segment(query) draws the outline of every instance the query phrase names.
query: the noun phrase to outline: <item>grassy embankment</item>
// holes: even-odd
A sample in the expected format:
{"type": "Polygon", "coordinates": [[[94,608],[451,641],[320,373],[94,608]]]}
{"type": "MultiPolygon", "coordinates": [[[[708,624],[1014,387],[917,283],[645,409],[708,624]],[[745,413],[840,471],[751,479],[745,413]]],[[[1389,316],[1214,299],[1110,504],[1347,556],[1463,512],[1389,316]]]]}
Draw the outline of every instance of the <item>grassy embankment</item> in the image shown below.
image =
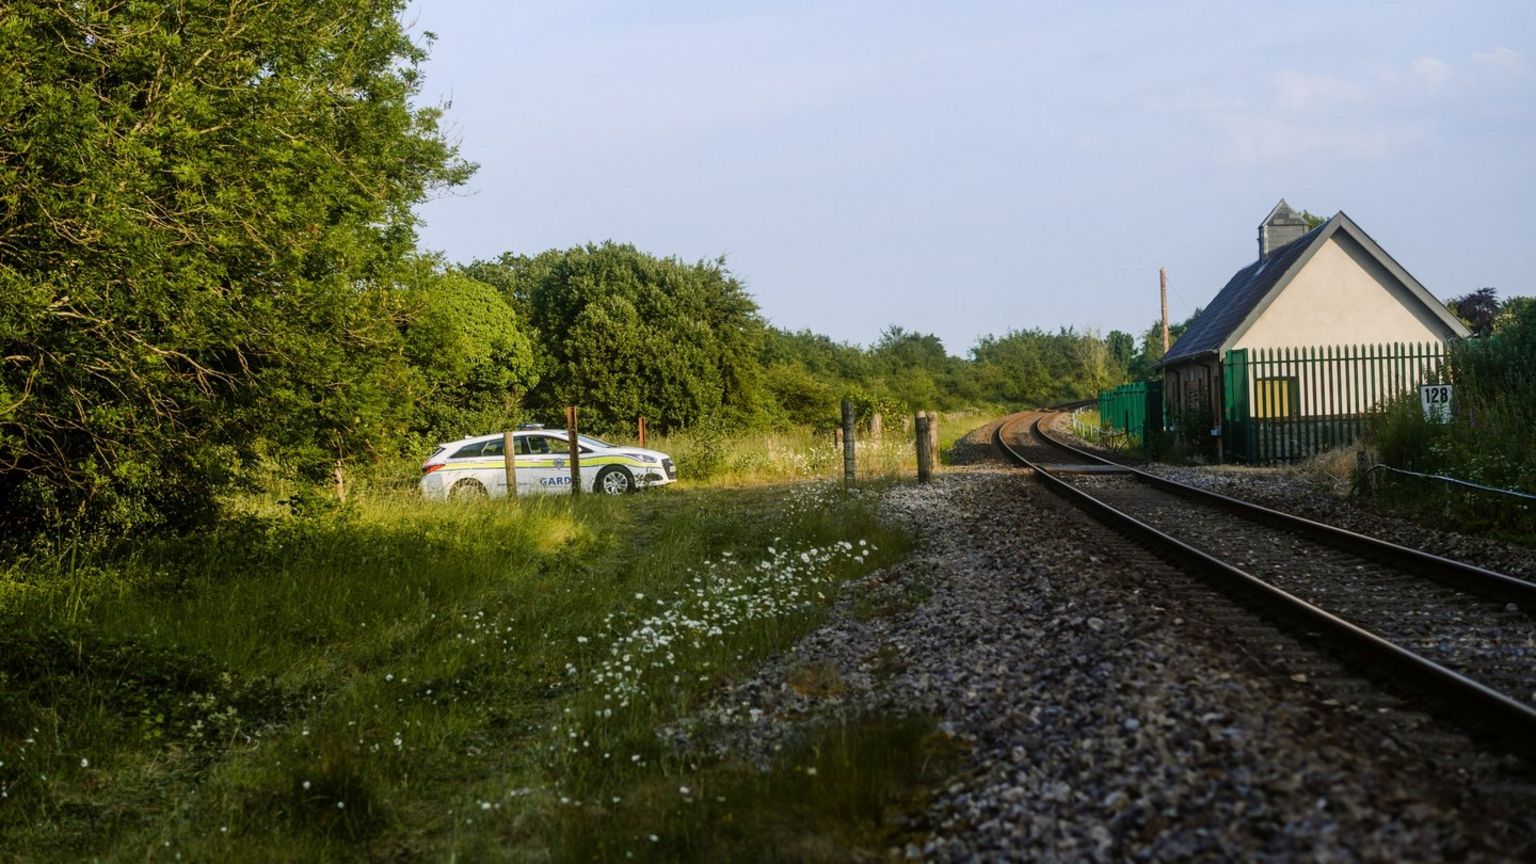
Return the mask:
{"type": "Polygon", "coordinates": [[[60,552],[10,564],[0,575],[0,844],[18,860],[317,860],[339,858],[460,858],[837,860],[891,841],[888,808],[899,807],[942,771],[951,748],[927,718],[862,718],[812,736],[768,771],[661,744],[657,727],[683,716],[821,619],[840,582],[900,558],[911,541],[879,524],[866,504],[823,482],[792,486],[674,489],[616,500],[594,497],[430,506],[408,494],[361,496],[339,509],[299,518],[254,497],[213,531],[190,539],[143,542],[116,554],[60,552]]]}

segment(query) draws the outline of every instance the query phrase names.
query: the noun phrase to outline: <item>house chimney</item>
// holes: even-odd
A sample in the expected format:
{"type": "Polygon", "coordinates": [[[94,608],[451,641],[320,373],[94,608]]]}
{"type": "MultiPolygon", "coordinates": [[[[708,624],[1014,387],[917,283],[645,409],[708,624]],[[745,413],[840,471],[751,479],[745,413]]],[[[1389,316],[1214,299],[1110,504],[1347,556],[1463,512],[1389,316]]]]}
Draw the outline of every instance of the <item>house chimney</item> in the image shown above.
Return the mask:
{"type": "Polygon", "coordinates": [[[1258,236],[1260,259],[1267,258],[1276,250],[1301,237],[1307,230],[1305,222],[1299,213],[1294,211],[1283,198],[1272,210],[1259,227],[1258,236]]]}

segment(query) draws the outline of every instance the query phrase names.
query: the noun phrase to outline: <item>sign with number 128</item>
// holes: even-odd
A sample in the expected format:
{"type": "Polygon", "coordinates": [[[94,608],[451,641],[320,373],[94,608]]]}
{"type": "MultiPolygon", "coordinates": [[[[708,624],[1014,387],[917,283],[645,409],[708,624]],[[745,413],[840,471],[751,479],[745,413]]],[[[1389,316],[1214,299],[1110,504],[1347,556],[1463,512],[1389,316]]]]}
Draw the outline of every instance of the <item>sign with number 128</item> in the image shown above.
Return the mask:
{"type": "Polygon", "coordinates": [[[1449,422],[1452,397],[1452,385],[1446,384],[1426,384],[1420,386],[1421,404],[1426,421],[1444,423],[1449,422]]]}

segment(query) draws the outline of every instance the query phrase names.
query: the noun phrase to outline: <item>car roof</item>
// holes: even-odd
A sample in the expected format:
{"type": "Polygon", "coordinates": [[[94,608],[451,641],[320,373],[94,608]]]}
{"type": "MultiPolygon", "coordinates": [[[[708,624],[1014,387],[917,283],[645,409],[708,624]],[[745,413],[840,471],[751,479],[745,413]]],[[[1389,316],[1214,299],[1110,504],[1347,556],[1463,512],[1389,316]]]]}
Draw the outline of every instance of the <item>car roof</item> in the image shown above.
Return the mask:
{"type": "MultiPolygon", "coordinates": [[[[439,444],[439,448],[453,448],[484,441],[500,439],[504,433],[497,432],[489,434],[467,437],[439,444]]],[[[513,432],[514,437],[527,437],[535,435],[549,435],[563,439],[567,437],[565,430],[553,429],[533,429],[531,430],[517,430],[513,432]]]]}

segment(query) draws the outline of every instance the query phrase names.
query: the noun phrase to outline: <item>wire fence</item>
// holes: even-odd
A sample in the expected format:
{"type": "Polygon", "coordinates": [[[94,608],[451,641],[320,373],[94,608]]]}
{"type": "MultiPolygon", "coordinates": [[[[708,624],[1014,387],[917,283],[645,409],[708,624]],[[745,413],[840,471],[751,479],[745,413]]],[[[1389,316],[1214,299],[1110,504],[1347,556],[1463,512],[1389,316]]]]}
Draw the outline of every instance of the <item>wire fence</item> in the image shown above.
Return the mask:
{"type": "Polygon", "coordinates": [[[1395,468],[1384,464],[1377,464],[1371,466],[1357,478],[1356,488],[1374,472],[1381,471],[1404,476],[1409,476],[1422,479],[1439,481],[1460,487],[1478,491],[1503,495],[1525,500],[1536,501],[1536,494],[1527,493],[1522,491],[1492,487],[1444,475],[1428,474],[1395,468]]]}

